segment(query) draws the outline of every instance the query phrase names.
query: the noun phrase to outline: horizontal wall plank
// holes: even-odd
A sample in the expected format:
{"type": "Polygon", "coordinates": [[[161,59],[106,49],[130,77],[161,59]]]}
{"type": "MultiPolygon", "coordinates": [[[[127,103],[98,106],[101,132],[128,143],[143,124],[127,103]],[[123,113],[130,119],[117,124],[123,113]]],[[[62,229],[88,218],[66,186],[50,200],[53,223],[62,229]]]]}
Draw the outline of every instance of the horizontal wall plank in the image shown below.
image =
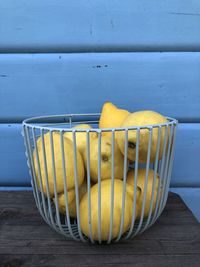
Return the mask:
{"type": "MultiPolygon", "coordinates": [[[[25,186],[30,185],[30,178],[28,172],[25,156],[25,151],[23,141],[21,134],[21,124],[0,124],[0,169],[0,186],[25,186]]],[[[200,186],[200,166],[199,162],[200,140],[200,124],[183,124],[185,123],[179,125],[176,140],[175,157],[172,177],[171,186],[200,186]]]]}
{"type": "Polygon", "coordinates": [[[200,122],[200,53],[188,53],[95,53],[73,54],[0,54],[0,122],[20,122],[27,117],[39,115],[69,113],[78,113],[99,112],[103,103],[108,100],[112,101],[121,107],[126,108],[132,111],[144,109],[152,109],[169,116],[173,116],[182,121],[187,122],[200,122]]]}
{"type": "Polygon", "coordinates": [[[25,153],[25,148],[22,137],[21,132],[21,124],[0,124],[0,148],[1,146],[0,153],[0,185],[4,185],[8,186],[17,185],[21,186],[30,184],[30,180],[29,173],[27,167],[25,153]]]}
{"type": "Polygon", "coordinates": [[[176,142],[175,153],[174,166],[173,170],[171,186],[184,186],[182,187],[191,186],[200,186],[200,166],[199,162],[200,146],[200,124],[188,123],[190,124],[179,124],[177,133],[176,142]]]}
{"type": "Polygon", "coordinates": [[[97,51],[192,51],[196,50],[200,51],[200,37],[199,33],[200,23],[200,2],[197,0],[176,0],[176,2],[170,0],[162,1],[153,0],[149,2],[148,0],[124,1],[123,4],[120,0],[110,1],[103,0],[89,1],[85,0],[81,1],[75,0],[71,1],[59,0],[35,0],[27,1],[21,0],[17,1],[13,0],[0,0],[0,37],[0,52],[66,52],[97,51]]]}

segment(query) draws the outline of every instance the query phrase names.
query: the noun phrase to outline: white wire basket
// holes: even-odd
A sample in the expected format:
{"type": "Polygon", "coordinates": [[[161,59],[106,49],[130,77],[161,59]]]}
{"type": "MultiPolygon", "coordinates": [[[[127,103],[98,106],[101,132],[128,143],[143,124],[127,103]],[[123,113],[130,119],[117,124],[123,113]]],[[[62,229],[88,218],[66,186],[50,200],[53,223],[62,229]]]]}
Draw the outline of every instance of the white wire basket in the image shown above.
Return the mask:
{"type": "Polygon", "coordinates": [[[55,230],[65,236],[85,242],[100,243],[108,243],[131,238],[143,232],[155,222],[162,212],[166,204],[171,176],[173,160],[175,136],[177,120],[167,117],[167,122],[162,124],[120,128],[98,129],[100,114],[70,114],[30,118],[23,122],[23,134],[25,143],[28,166],[30,171],[32,188],[37,208],[45,221],[55,230]],[[119,153],[118,140],[119,136],[123,141],[123,149],[119,153]],[[89,124],[94,128],[84,128],[84,124],[89,124]],[[132,134],[135,138],[133,143],[129,138],[132,134]]]}

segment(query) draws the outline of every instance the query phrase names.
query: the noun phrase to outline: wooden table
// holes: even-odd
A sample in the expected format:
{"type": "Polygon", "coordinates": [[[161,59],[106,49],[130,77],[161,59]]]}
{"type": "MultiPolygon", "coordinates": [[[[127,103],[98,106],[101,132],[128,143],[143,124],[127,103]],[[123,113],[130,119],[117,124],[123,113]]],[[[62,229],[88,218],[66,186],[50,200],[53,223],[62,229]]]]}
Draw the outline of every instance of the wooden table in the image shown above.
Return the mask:
{"type": "Polygon", "coordinates": [[[26,192],[0,192],[0,267],[44,266],[48,267],[55,266],[128,266],[154,266],[158,267],[167,266],[186,267],[200,266],[200,225],[182,201],[177,195],[170,193],[167,205],[163,213],[157,222],[151,228],[141,235],[132,240],[120,242],[116,244],[106,245],[97,245],[87,244],[66,239],[51,229],[43,220],[40,216],[35,206],[32,192],[26,192]]]}

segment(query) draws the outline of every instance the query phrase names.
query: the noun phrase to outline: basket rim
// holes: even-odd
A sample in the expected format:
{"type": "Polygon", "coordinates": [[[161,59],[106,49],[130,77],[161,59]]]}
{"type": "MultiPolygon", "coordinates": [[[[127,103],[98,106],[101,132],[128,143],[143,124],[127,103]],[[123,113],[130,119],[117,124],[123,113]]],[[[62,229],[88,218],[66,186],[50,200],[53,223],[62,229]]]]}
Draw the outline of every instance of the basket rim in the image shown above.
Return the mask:
{"type": "MultiPolygon", "coordinates": [[[[150,130],[154,128],[160,128],[162,127],[174,125],[174,126],[178,124],[178,120],[174,118],[166,116],[164,117],[166,117],[168,121],[164,123],[158,124],[154,124],[138,126],[131,126],[123,127],[103,128],[90,128],[92,129],[84,128],[72,128],[56,127],[40,125],[37,125],[37,123],[42,123],[38,121],[47,119],[46,120],[54,118],[54,119],[58,118],[59,119],[63,118],[64,119],[68,118],[69,120],[76,117],[100,117],[101,113],[86,113],[80,114],[76,113],[78,114],[66,114],[42,116],[31,117],[24,120],[23,119],[22,126],[25,127],[29,127],[35,129],[52,131],[63,132],[97,132],[99,133],[104,132],[125,131],[131,130],[148,129],[150,130]]],[[[54,122],[56,123],[52,123],[52,125],[56,125],[57,123],[59,126],[59,122],[54,122]]],[[[67,122],[66,120],[66,124],[71,122],[67,122]]],[[[87,121],[88,124],[91,121],[87,121]]],[[[84,124],[84,119],[83,122],[84,124]]]]}

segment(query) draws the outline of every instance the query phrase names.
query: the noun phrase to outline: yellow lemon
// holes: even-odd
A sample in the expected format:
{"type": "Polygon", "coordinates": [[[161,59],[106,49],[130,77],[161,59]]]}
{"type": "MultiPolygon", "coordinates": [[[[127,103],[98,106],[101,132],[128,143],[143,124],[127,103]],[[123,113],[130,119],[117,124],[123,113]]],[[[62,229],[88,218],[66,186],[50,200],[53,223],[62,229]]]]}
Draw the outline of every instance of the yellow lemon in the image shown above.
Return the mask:
{"type": "MultiPolygon", "coordinates": [[[[86,152],[87,142],[87,133],[85,132],[77,132],[75,133],[76,139],[76,146],[80,153],[83,154],[85,150],[86,152]]],[[[81,129],[91,129],[92,127],[88,124],[79,124],[75,126],[72,128],[81,129]]],[[[73,143],[73,133],[71,132],[65,132],[64,135],[64,137],[70,139],[73,143]]],[[[91,132],[90,131],[89,136],[90,141],[98,136],[96,132],[91,132]]]]}
{"type": "MultiPolygon", "coordinates": [[[[148,111],[141,111],[132,113],[128,115],[121,125],[121,127],[141,126],[157,124],[162,124],[167,122],[166,118],[160,114],[156,112],[146,110],[148,111]]],[[[148,145],[150,134],[149,129],[140,129],[139,156],[139,162],[144,163],[147,161],[148,145]]],[[[137,130],[128,130],[128,157],[130,161],[135,161],[136,152],[137,130]]],[[[152,138],[151,149],[150,160],[151,162],[155,161],[157,148],[158,132],[158,128],[153,128],[152,133],[152,138]]],[[[125,131],[117,131],[116,136],[117,142],[122,153],[124,154],[125,136],[125,131]]],[[[159,160],[162,156],[163,147],[164,141],[165,131],[165,127],[162,127],[161,132],[160,139],[159,160]]]]}
{"type": "MultiPolygon", "coordinates": [[[[73,190],[68,191],[68,204],[69,216],[75,218],[77,217],[76,208],[76,198],[75,189],[71,189],[73,190]]],[[[58,195],[58,204],[60,213],[65,214],[66,212],[66,206],[65,197],[64,193],[62,193],[58,195]]],[[[79,201],[81,200],[84,195],[87,191],[87,184],[85,180],[84,182],[79,188],[79,201]]],[[[55,198],[54,201],[55,203],[55,198]]]]}
{"type": "MultiPolygon", "coordinates": [[[[138,176],[137,185],[141,190],[141,194],[140,199],[138,203],[138,213],[137,218],[139,219],[141,215],[142,210],[142,206],[144,198],[144,191],[146,174],[146,170],[144,169],[138,169],[138,176]]],[[[151,169],[149,169],[148,178],[147,190],[146,197],[144,213],[144,218],[148,217],[150,207],[150,203],[152,195],[152,188],[154,176],[154,171],[151,169]]],[[[158,191],[159,177],[157,173],[156,175],[155,186],[153,200],[152,213],[152,215],[154,211],[156,206],[156,200],[158,191]]],[[[130,170],[127,175],[127,183],[131,185],[132,186],[134,186],[134,170],[130,170]]]]}
{"type": "MultiPolygon", "coordinates": [[[[129,115],[129,112],[126,110],[117,108],[115,105],[110,102],[105,102],[102,109],[99,124],[99,128],[115,128],[120,127],[125,118],[129,115]]],[[[111,132],[103,132],[103,135],[111,136],[111,132]]]]}
{"type": "MultiPolygon", "coordinates": [[[[42,144],[42,140],[40,136],[37,141],[37,145],[39,161],[41,176],[42,185],[44,193],[47,194],[46,179],[48,179],[50,197],[54,197],[54,183],[52,155],[50,139],[50,133],[46,133],[44,136],[45,151],[46,155],[46,159],[47,177],[45,175],[45,167],[43,155],[42,144]]],[[[63,172],[62,157],[60,141],[60,134],[55,132],[52,134],[53,139],[54,159],[55,164],[56,188],[58,194],[64,191],[64,181],[63,172]]],[[[74,158],[73,145],[70,139],[64,138],[64,142],[65,162],[66,175],[67,189],[69,190],[75,188],[75,169],[74,158]]],[[[84,165],[83,160],[81,154],[77,150],[77,176],[78,184],[81,185],[84,179],[84,165]]],[[[36,151],[34,149],[33,155],[35,170],[38,187],[40,188],[39,183],[39,172],[36,155],[36,151]]]]}
{"type": "MultiPolygon", "coordinates": [[[[101,169],[101,180],[108,179],[112,177],[112,145],[111,138],[107,136],[101,136],[101,151],[100,155],[101,169]]],[[[98,151],[99,147],[98,138],[94,138],[96,139],[91,140],[90,147],[90,175],[93,182],[97,182],[98,180],[98,151]]],[[[122,179],[123,177],[124,165],[124,158],[116,142],[115,141],[114,158],[114,177],[117,179],[122,179]]],[[[86,167],[87,167],[87,155],[85,152],[83,155],[84,162],[86,167]]]]}
{"type": "MultiPolygon", "coordinates": [[[[102,241],[108,240],[110,231],[110,226],[111,204],[111,180],[105,180],[101,182],[101,234],[100,236],[102,241]]],[[[123,182],[120,180],[114,180],[114,195],[113,216],[112,235],[112,239],[116,238],[119,234],[121,221],[122,211],[123,182]]],[[[98,240],[98,184],[95,184],[91,189],[91,215],[92,237],[94,240],[98,240]]],[[[132,219],[133,192],[131,186],[127,184],[126,190],[124,210],[124,222],[122,230],[122,233],[126,232],[129,229],[132,219]]],[[[82,199],[80,203],[80,215],[81,229],[84,234],[89,237],[88,214],[88,193],[86,193],[82,199]]]]}
{"type": "MultiPolygon", "coordinates": [[[[60,193],[58,196],[58,205],[60,213],[65,214],[66,208],[65,201],[65,197],[64,193],[60,193]]],[[[75,198],[75,191],[76,190],[72,189],[68,191],[67,190],[68,200],[68,205],[69,213],[70,215],[70,212],[71,208],[70,210],[71,205],[75,198]]],[[[55,198],[53,198],[54,204],[55,202],[55,198]]]]}

